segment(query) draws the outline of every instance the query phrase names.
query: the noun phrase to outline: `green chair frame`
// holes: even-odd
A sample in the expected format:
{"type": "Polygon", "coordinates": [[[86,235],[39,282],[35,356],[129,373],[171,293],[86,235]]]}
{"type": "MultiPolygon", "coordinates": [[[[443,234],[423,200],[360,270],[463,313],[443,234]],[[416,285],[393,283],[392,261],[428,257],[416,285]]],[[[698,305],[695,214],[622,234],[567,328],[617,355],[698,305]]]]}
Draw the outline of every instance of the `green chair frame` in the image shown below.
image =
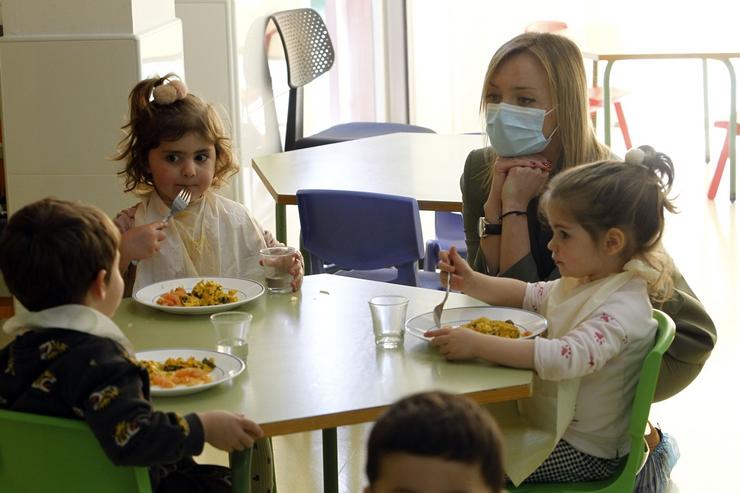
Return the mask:
{"type": "Polygon", "coordinates": [[[629,454],[623,460],[613,478],[596,482],[573,483],[523,484],[518,487],[512,487],[508,489],[509,493],[560,493],[581,492],[604,493],[630,493],[633,489],[637,475],[647,459],[648,450],[644,435],[662,361],[663,355],[670,345],[675,335],[675,324],[669,316],[658,310],[653,310],[653,318],[658,322],[658,326],[655,345],[645,358],[641,372],[630,417],[629,430],[631,445],[629,454]]]}
{"type": "Polygon", "coordinates": [[[152,492],[148,469],[143,467],[115,466],[105,454],[95,436],[84,421],[4,410],[0,410],[0,490],[4,493],[36,491],[64,493],[104,492],[109,493],[148,493],[152,492]]]}

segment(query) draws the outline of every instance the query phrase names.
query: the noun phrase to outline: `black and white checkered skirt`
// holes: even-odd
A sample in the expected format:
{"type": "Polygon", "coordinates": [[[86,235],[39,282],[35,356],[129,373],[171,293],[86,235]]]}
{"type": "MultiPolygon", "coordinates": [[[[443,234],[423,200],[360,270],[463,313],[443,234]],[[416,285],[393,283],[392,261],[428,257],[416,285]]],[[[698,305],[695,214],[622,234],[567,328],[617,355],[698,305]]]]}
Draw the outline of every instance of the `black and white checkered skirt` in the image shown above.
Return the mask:
{"type": "Polygon", "coordinates": [[[612,477],[620,464],[621,458],[605,459],[589,455],[577,450],[564,440],[560,440],[551,454],[524,482],[529,483],[558,483],[596,481],[612,477]]]}

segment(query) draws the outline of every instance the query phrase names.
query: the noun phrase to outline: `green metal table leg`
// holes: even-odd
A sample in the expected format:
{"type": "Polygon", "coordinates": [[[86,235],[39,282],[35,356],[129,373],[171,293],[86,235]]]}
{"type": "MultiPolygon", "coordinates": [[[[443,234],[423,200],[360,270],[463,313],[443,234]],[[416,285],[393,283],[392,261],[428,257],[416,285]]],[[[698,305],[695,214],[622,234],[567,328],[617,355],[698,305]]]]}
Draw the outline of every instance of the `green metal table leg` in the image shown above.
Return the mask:
{"type": "Polygon", "coordinates": [[[251,490],[251,484],[250,477],[252,449],[250,448],[243,451],[235,451],[230,453],[229,456],[230,465],[232,472],[232,493],[249,493],[251,490]]]}
{"type": "Polygon", "coordinates": [[[324,488],[324,493],[338,493],[338,470],[337,447],[337,432],[336,428],[322,429],[323,470],[324,488]]]}
{"type": "Polygon", "coordinates": [[[276,203],[275,208],[275,218],[276,226],[275,233],[277,241],[287,245],[287,235],[286,212],[286,206],[283,204],[276,203]]]}
{"type": "Polygon", "coordinates": [[[703,57],[702,62],[703,88],[704,121],[705,145],[705,162],[710,163],[710,153],[709,130],[708,101],[708,82],[707,59],[703,57]]]}
{"type": "Polygon", "coordinates": [[[604,129],[604,144],[609,147],[611,142],[610,134],[611,126],[611,120],[610,113],[611,115],[610,94],[610,74],[614,60],[609,60],[606,66],[604,75],[603,88],[604,129]]]}
{"type": "Polygon", "coordinates": [[[728,129],[729,135],[729,148],[730,170],[730,199],[733,203],[736,198],[736,142],[737,126],[736,103],[736,75],[731,60],[727,59],[722,60],[728,70],[730,81],[731,100],[730,105],[730,124],[728,129]]]}

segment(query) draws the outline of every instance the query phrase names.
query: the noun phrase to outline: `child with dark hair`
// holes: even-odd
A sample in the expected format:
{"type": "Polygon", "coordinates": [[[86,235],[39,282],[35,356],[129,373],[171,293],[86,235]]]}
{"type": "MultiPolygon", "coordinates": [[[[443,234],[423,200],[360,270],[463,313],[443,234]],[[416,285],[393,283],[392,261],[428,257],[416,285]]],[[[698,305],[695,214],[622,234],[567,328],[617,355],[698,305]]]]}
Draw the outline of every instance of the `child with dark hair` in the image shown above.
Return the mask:
{"type": "MultiPolygon", "coordinates": [[[[133,293],[151,284],[169,279],[210,276],[249,279],[264,279],[260,260],[260,249],[280,245],[256,220],[245,206],[214,192],[239,170],[230,139],[218,114],[213,106],[190,92],[182,81],[174,74],[142,80],[136,84],[129,95],[129,118],[123,129],[125,133],[116,158],[125,165],[119,174],[125,179],[125,191],[134,193],[140,200],[136,205],[119,213],[115,221],[123,235],[121,244],[122,266],[127,273],[127,282],[133,293]],[[165,223],[163,219],[167,216],[173,201],[183,189],[189,191],[192,197],[188,206],[165,223]]],[[[288,268],[292,277],[291,286],[295,292],[301,288],[303,274],[303,260],[300,252],[296,251],[288,268]]]]}
{"type": "Polygon", "coordinates": [[[428,392],[410,396],[397,402],[382,415],[372,429],[369,440],[366,470],[369,484],[364,493],[379,493],[402,492],[427,493],[447,491],[470,493],[499,493],[503,487],[502,451],[498,428],[491,415],[467,398],[441,392],[428,392]]]}
{"type": "Polygon", "coordinates": [[[154,410],[149,399],[150,384],[147,370],[138,364],[130,342],[111,319],[121,300],[124,285],[119,269],[119,232],[108,217],[96,207],[77,202],[45,199],[22,208],[11,217],[0,239],[0,268],[11,293],[30,311],[16,315],[5,323],[3,330],[15,339],[0,351],[0,409],[84,420],[90,427],[106,454],[115,465],[148,466],[155,491],[203,492],[230,492],[230,470],[224,467],[195,464],[191,456],[201,454],[205,441],[224,451],[241,450],[252,445],[263,433],[257,424],[241,415],[222,411],[211,411],[181,415],[154,410]]]}

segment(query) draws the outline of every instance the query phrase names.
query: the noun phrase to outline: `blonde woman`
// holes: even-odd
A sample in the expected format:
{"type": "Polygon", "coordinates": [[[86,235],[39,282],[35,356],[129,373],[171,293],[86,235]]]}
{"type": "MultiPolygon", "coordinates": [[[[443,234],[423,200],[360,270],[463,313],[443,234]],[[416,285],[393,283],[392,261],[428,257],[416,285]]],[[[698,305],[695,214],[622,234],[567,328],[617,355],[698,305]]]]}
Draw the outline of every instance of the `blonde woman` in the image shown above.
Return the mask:
{"type": "MultiPolygon", "coordinates": [[[[552,237],[550,230],[540,220],[537,213],[540,193],[550,178],[563,170],[585,163],[619,158],[596,139],[588,113],[587,83],[581,51],[573,42],[562,36],[545,33],[525,33],[506,42],[492,57],[483,84],[480,110],[485,117],[490,146],[469,153],[461,180],[464,225],[468,252],[467,262],[478,272],[532,282],[557,279],[561,275],[546,246],[552,237]]],[[[674,276],[675,291],[669,301],[652,303],[669,314],[677,324],[676,338],[664,357],[655,400],[663,400],[681,391],[697,376],[716,343],[716,330],[711,319],[677,269],[674,276]]],[[[657,444],[659,436],[656,431],[652,440],[657,444]]]]}

